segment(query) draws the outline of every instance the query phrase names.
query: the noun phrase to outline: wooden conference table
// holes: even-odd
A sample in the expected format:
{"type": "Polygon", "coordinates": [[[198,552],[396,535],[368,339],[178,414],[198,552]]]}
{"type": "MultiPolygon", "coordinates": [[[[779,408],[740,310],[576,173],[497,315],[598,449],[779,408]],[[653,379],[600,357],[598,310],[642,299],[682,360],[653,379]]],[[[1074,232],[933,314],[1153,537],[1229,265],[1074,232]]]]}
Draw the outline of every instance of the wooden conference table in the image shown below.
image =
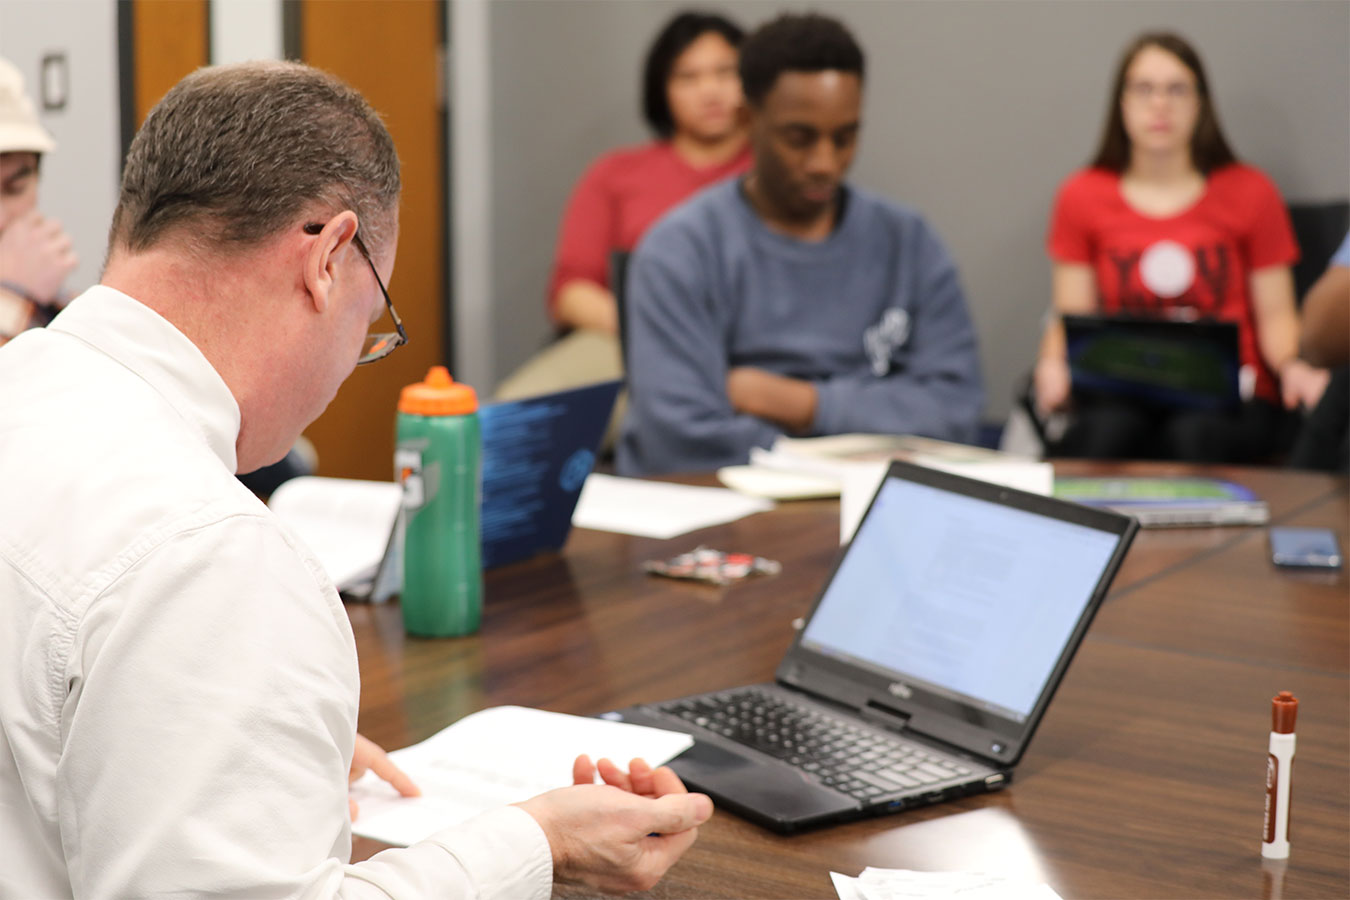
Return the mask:
{"type": "MultiPolygon", "coordinates": [[[[1141,532],[1007,791],[785,838],[720,811],[701,830],[698,842],[648,896],[667,898],[834,898],[829,870],[855,875],[865,866],[997,872],[1045,881],[1069,898],[1350,897],[1350,595],[1345,574],[1295,574],[1272,567],[1262,527],[1141,532]],[[1289,689],[1300,699],[1291,820],[1291,855],[1285,866],[1264,865],[1259,854],[1271,696],[1289,689]]],[[[665,542],[575,529],[565,550],[488,573],[483,630],[472,638],[429,642],[404,638],[397,606],[349,606],[362,665],[361,731],[388,748],[420,741],[467,713],[492,705],[515,704],[585,714],[770,678],[792,636],[792,620],[806,613],[837,554],[838,503],[809,500],[665,542]],[[723,589],[644,576],[642,561],[671,556],[700,544],[778,559],[783,573],[723,589]]],[[[1171,469],[1155,464],[1132,464],[1109,472],[1214,474],[1246,484],[1270,504],[1273,524],[1333,527],[1345,547],[1350,508],[1345,477],[1255,469],[1171,469]]],[[[1105,468],[1065,462],[1062,474],[1096,474],[1105,468]]],[[[354,857],[367,858],[383,846],[358,838],[354,857]]]]}

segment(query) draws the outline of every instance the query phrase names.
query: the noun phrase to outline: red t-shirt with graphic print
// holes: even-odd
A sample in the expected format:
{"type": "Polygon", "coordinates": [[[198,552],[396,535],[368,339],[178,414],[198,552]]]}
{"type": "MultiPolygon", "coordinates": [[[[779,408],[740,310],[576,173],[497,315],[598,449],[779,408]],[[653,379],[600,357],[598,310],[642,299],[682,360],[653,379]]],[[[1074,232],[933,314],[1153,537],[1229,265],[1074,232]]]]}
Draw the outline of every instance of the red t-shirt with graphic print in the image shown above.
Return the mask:
{"type": "Polygon", "coordinates": [[[1062,186],[1055,201],[1047,242],[1049,256],[1058,263],[1088,263],[1094,270],[1100,308],[1106,314],[1146,315],[1189,311],[1200,317],[1238,323],[1241,364],[1255,373],[1255,396],[1276,403],[1279,397],[1274,376],[1260,355],[1248,279],[1253,271],[1273,265],[1293,265],[1299,254],[1286,208],[1274,184],[1257,169],[1236,162],[1210,173],[1202,198],[1181,213],[1165,218],[1151,218],[1131,209],[1121,194],[1119,174],[1095,167],[1074,173],[1062,186]]]}

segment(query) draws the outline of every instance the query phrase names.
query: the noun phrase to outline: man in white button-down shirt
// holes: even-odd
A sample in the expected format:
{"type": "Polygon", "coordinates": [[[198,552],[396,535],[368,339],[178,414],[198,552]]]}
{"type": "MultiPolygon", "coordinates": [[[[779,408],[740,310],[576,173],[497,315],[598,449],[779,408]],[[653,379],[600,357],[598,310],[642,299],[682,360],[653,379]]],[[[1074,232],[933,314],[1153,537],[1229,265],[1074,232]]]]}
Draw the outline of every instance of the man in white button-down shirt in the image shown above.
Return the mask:
{"type": "MultiPolygon", "coordinates": [[[[129,151],[103,282],[76,299],[47,329],[24,333],[0,352],[0,622],[0,897],[128,897],[207,895],[247,897],[547,897],[555,877],[611,891],[648,887],[687,849],[712,807],[706,796],[688,794],[669,770],[600,768],[605,785],[579,784],[497,811],[413,845],[352,865],[346,787],[350,769],[371,763],[369,742],[354,743],[359,687],[354,641],[343,607],[318,563],[233,476],[282,457],[302,429],[321,413],[356,363],[385,355],[404,340],[403,330],[368,337],[371,324],[393,311],[383,287],[392,272],[397,237],[398,165],[390,136],[360,96],[328,76],[296,64],[253,64],[201,70],[181,82],[151,114],[129,151]]],[[[590,782],[594,769],[583,757],[575,767],[578,782],[590,782]]]]}

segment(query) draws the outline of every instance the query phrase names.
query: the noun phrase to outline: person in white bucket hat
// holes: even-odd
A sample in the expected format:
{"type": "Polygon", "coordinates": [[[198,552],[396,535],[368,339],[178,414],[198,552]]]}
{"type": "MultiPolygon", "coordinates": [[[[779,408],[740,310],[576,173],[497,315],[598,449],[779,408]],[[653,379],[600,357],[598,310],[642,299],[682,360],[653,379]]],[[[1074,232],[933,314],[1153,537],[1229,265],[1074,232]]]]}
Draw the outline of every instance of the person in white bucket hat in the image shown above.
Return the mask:
{"type": "Polygon", "coordinates": [[[8,61],[0,57],[0,345],[27,328],[46,324],[66,301],[60,287],[77,263],[70,238],[58,221],[44,217],[37,208],[37,191],[41,156],[55,149],[55,142],[39,122],[30,99],[25,95],[22,74],[8,61]]]}

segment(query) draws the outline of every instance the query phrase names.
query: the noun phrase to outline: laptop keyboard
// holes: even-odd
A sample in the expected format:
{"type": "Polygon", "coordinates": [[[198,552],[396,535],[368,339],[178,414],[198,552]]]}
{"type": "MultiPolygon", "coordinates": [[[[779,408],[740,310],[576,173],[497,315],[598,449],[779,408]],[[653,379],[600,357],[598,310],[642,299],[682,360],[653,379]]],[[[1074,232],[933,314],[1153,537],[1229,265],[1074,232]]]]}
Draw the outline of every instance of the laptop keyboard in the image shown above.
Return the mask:
{"type": "Polygon", "coordinates": [[[746,688],[672,702],[658,707],[663,711],[729,739],[778,758],[813,775],[819,782],[863,801],[933,785],[971,774],[971,768],[897,736],[883,735],[761,689],[746,688]]]}

